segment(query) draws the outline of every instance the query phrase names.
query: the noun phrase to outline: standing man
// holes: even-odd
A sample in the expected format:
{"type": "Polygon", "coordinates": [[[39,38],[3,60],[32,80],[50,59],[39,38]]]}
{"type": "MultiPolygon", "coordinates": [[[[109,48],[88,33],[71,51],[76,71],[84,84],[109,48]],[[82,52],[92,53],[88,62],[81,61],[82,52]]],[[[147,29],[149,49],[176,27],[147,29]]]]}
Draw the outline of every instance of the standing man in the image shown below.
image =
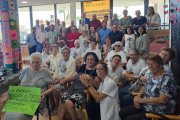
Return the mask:
{"type": "Polygon", "coordinates": [[[38,30],[36,33],[37,44],[36,51],[41,53],[43,48],[43,43],[45,42],[46,38],[46,33],[44,29],[44,24],[41,24],[40,27],[41,28],[39,32],[38,30]]]}
{"type": "Polygon", "coordinates": [[[98,21],[96,14],[93,14],[92,19],[92,21],[90,23],[90,27],[94,27],[97,32],[102,26],[101,25],[101,23],[99,19],[98,21]]]}
{"type": "Polygon", "coordinates": [[[36,29],[36,31],[40,31],[40,26],[38,18],[35,22],[36,25],[34,26],[36,29]]]}
{"type": "Polygon", "coordinates": [[[83,12],[82,15],[81,19],[80,18],[79,24],[82,24],[82,21],[81,20],[84,19],[85,20],[85,24],[88,24],[89,29],[90,27],[90,22],[89,18],[86,17],[86,13],[83,12]]]}
{"type": "Polygon", "coordinates": [[[100,41],[100,45],[104,45],[105,44],[105,40],[107,36],[108,37],[110,32],[112,31],[105,26],[107,26],[107,22],[106,21],[102,21],[102,27],[99,31],[98,29],[98,34],[100,41]]]}
{"type": "Polygon", "coordinates": [[[62,27],[60,23],[60,20],[58,19],[57,18],[55,26],[55,30],[59,36],[60,32],[60,31],[62,27]]]}
{"type": "Polygon", "coordinates": [[[30,55],[35,52],[36,52],[36,44],[37,46],[36,33],[35,35],[36,31],[36,29],[34,26],[31,30],[31,33],[27,35],[26,42],[28,46],[29,52],[30,55]]]}
{"type": "Polygon", "coordinates": [[[75,28],[77,32],[77,28],[74,23],[74,19],[73,21],[72,19],[71,24],[67,29],[67,35],[70,31],[71,33],[71,28],[74,27],[75,27],[75,28]]]}
{"type": "Polygon", "coordinates": [[[111,25],[115,25],[114,24],[118,26],[119,25],[119,21],[117,13],[116,12],[113,16],[113,20],[111,21],[111,25]]]}
{"type": "Polygon", "coordinates": [[[110,29],[111,29],[111,25],[108,15],[104,15],[104,20],[107,21],[107,28],[110,29]]]}
{"type": "Polygon", "coordinates": [[[136,16],[137,17],[133,18],[131,23],[132,27],[135,31],[136,33],[137,31],[139,26],[144,26],[145,28],[147,20],[145,16],[141,16],[141,14],[140,10],[138,10],[135,12],[136,16]]]}
{"type": "Polygon", "coordinates": [[[111,41],[112,45],[113,44],[117,41],[122,41],[122,39],[124,35],[124,33],[118,30],[118,26],[115,24],[113,25],[112,26],[112,30],[109,35],[109,37],[111,41]]]}
{"type": "Polygon", "coordinates": [[[53,24],[50,26],[50,30],[47,34],[46,37],[46,41],[48,41],[50,45],[52,45],[56,44],[57,37],[58,37],[56,32],[55,31],[55,26],[53,24]]]}

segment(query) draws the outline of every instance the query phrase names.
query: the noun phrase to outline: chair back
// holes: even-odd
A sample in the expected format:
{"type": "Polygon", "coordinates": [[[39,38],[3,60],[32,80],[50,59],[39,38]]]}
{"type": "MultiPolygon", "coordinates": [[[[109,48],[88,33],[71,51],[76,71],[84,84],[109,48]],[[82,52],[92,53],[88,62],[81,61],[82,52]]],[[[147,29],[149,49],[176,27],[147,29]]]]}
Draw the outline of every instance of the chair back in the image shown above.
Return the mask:
{"type": "Polygon", "coordinates": [[[177,90],[177,94],[176,107],[176,115],[180,115],[180,86],[178,86],[177,90]]]}

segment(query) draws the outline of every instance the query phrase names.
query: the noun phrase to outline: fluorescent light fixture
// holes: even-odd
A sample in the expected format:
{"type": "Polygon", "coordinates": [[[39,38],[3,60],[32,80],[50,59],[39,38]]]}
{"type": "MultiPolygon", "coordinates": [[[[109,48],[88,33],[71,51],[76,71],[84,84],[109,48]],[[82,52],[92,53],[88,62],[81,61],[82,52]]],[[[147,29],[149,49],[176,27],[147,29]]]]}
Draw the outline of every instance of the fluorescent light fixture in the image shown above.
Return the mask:
{"type": "Polygon", "coordinates": [[[25,1],[20,2],[23,4],[27,4],[29,2],[25,1]]]}

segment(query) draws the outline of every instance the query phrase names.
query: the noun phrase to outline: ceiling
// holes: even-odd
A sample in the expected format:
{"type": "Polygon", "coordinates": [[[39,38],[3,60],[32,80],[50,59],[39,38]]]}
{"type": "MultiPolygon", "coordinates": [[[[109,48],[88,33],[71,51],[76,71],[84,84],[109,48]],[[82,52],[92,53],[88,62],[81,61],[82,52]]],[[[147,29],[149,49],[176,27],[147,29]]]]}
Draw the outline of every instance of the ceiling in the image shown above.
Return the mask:
{"type": "Polygon", "coordinates": [[[46,5],[58,3],[68,3],[73,2],[88,1],[92,1],[90,0],[18,0],[18,7],[31,6],[46,5]],[[27,1],[27,3],[22,3],[22,1],[27,1]]]}

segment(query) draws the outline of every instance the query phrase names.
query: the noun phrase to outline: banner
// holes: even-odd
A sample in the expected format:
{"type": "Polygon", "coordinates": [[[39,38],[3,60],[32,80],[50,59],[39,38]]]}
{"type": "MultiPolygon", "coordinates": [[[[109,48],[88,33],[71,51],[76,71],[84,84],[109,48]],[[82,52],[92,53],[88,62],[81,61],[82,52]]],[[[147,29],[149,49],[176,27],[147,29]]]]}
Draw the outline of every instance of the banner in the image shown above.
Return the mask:
{"type": "Polygon", "coordinates": [[[4,107],[2,111],[5,112],[14,112],[26,114],[30,115],[34,115],[38,107],[40,102],[38,101],[40,101],[41,93],[41,89],[39,88],[30,87],[18,86],[10,86],[8,92],[9,96],[9,100],[7,101],[5,106],[4,107]]]}

